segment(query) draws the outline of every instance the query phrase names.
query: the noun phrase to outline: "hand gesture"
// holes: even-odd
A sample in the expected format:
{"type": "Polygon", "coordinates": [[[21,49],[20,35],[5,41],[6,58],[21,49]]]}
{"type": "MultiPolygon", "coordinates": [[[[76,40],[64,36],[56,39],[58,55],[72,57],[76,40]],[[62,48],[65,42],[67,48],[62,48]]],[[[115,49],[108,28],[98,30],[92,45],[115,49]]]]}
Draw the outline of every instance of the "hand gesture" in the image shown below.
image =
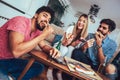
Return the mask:
{"type": "Polygon", "coordinates": [[[42,33],[43,34],[47,37],[49,35],[52,33],[53,33],[54,30],[53,29],[50,25],[47,25],[44,29],[42,33]]]}
{"type": "Polygon", "coordinates": [[[74,47],[81,43],[81,41],[80,40],[76,40],[72,42],[71,45],[72,46],[74,47]]]}
{"type": "Polygon", "coordinates": [[[50,50],[50,55],[52,58],[56,58],[60,57],[61,54],[60,51],[57,50],[59,49],[53,48],[50,50]]]}
{"type": "Polygon", "coordinates": [[[87,41],[84,45],[85,49],[86,48],[92,47],[95,40],[96,39],[91,39],[87,40],[87,41]]]}
{"type": "Polygon", "coordinates": [[[104,35],[100,32],[96,32],[95,35],[95,37],[97,45],[101,46],[102,44],[102,40],[104,39],[104,35]]]}
{"type": "Polygon", "coordinates": [[[66,46],[70,44],[74,38],[74,35],[71,33],[66,34],[66,33],[65,31],[64,37],[62,41],[63,45],[66,46]]]}

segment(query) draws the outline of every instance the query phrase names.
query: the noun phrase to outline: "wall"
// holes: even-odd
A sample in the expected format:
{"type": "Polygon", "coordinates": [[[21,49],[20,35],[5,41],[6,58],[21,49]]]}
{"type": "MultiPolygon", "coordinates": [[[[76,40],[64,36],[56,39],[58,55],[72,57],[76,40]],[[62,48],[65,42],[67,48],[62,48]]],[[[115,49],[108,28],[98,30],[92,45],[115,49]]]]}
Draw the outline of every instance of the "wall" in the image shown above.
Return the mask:
{"type": "MultiPolygon", "coordinates": [[[[44,5],[48,5],[47,4],[49,0],[4,0],[4,1],[17,8],[23,11],[24,13],[25,11],[25,14],[21,13],[20,12],[13,9],[9,7],[2,3],[0,3],[0,16],[5,16],[3,17],[11,18],[15,16],[25,16],[31,18],[34,14],[36,10],[40,7],[44,5]]],[[[4,24],[7,20],[1,19],[0,20],[0,26],[4,24]]]]}
{"type": "MultiPolygon", "coordinates": [[[[1,3],[0,4],[0,16],[5,16],[3,17],[11,18],[15,16],[24,16],[29,17],[31,18],[34,14],[36,10],[40,7],[44,5],[47,5],[49,0],[3,0],[6,2],[12,5],[25,12],[25,14],[23,14],[5,5],[1,3]]],[[[75,15],[75,11],[73,10],[71,6],[69,6],[64,15],[61,19],[62,22],[64,22],[64,26],[66,27],[74,22],[76,22],[78,18],[73,15],[75,15]]],[[[89,33],[91,32],[95,32],[99,24],[99,21],[102,19],[95,18],[96,22],[97,23],[93,24],[89,23],[88,31],[89,33]]],[[[116,29],[110,36],[110,38],[114,39],[118,44],[120,44],[120,40],[119,42],[120,36],[120,29],[116,29]]],[[[4,24],[7,20],[1,19],[0,17],[0,26],[4,24]]]]}
{"type": "Polygon", "coordinates": [[[120,29],[118,28],[116,28],[115,31],[114,31],[108,36],[111,38],[116,41],[118,46],[120,46],[120,29]]]}
{"type": "Polygon", "coordinates": [[[67,26],[73,22],[76,22],[78,18],[73,15],[75,15],[75,11],[69,6],[67,10],[66,9],[65,13],[62,18],[61,21],[64,22],[64,26],[66,27],[67,26]]]}
{"type": "MultiPolygon", "coordinates": [[[[0,16],[5,16],[3,17],[11,18],[15,16],[23,16],[30,17],[31,18],[34,14],[37,8],[38,8],[44,5],[47,5],[49,0],[4,0],[4,1],[17,8],[25,12],[25,14],[19,12],[7,6],[2,3],[0,3],[0,16]]],[[[73,22],[76,22],[77,18],[75,17],[74,16],[75,12],[70,6],[67,11],[65,13],[61,20],[63,23],[64,21],[65,26],[67,26],[73,22]]],[[[6,22],[6,20],[0,19],[0,26],[6,22]]]]}
{"type": "Polygon", "coordinates": [[[99,25],[99,23],[101,19],[95,18],[95,23],[91,23],[89,19],[88,29],[88,33],[94,33],[97,29],[99,25]]]}

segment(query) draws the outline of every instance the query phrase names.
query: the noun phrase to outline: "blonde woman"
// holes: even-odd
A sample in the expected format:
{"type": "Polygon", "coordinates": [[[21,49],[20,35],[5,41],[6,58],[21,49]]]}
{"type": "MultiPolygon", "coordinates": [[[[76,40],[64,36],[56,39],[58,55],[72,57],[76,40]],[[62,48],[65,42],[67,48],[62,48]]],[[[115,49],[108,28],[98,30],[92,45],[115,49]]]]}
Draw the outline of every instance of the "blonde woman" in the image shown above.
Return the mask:
{"type": "MultiPolygon", "coordinates": [[[[82,14],[79,18],[77,22],[74,26],[70,26],[66,31],[61,41],[60,49],[61,55],[62,57],[67,56],[67,57],[71,57],[72,51],[75,47],[76,47],[81,43],[83,42],[87,35],[88,21],[88,15],[84,14],[82,14]]],[[[49,68],[47,72],[47,76],[48,80],[53,80],[52,71],[53,71],[52,68],[49,68]]],[[[57,75],[58,80],[62,80],[61,73],[62,72],[58,72],[57,75]]]]}
{"type": "Polygon", "coordinates": [[[79,18],[76,24],[74,25],[76,26],[71,26],[67,29],[65,34],[62,40],[62,44],[60,48],[60,52],[63,54],[60,56],[64,56],[71,57],[72,51],[75,47],[76,47],[81,43],[83,42],[87,35],[88,21],[88,16],[86,14],[82,14],[79,18]]]}

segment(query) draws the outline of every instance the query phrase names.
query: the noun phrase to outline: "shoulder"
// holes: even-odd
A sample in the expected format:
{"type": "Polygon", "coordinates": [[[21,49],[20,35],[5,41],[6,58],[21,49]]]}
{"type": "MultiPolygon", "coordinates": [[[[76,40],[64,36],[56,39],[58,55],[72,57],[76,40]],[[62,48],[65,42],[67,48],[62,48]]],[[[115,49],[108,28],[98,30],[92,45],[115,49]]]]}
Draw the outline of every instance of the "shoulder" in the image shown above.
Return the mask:
{"type": "Polygon", "coordinates": [[[11,25],[16,25],[16,26],[20,25],[24,26],[32,24],[31,23],[31,19],[23,16],[15,16],[17,17],[13,17],[13,18],[9,20],[8,24],[11,25]]]}
{"type": "Polygon", "coordinates": [[[113,50],[113,54],[114,52],[117,48],[117,43],[113,40],[108,37],[103,41],[103,42],[106,48],[104,49],[107,49],[112,52],[113,50]]]}
{"type": "Polygon", "coordinates": [[[22,23],[26,22],[30,22],[30,18],[29,18],[22,16],[18,16],[14,17],[8,21],[11,23],[21,23],[22,21],[22,23]]]}
{"type": "Polygon", "coordinates": [[[17,16],[15,17],[14,17],[11,19],[9,21],[7,25],[8,25],[7,29],[10,30],[22,33],[25,33],[27,29],[28,31],[30,28],[31,23],[31,19],[27,18],[23,16],[17,16]]]}
{"type": "Polygon", "coordinates": [[[113,46],[117,46],[117,43],[112,39],[108,37],[107,40],[109,44],[113,46]]]}
{"type": "Polygon", "coordinates": [[[9,20],[16,20],[19,19],[17,20],[24,19],[29,19],[27,17],[21,16],[16,16],[11,19],[9,20]]]}

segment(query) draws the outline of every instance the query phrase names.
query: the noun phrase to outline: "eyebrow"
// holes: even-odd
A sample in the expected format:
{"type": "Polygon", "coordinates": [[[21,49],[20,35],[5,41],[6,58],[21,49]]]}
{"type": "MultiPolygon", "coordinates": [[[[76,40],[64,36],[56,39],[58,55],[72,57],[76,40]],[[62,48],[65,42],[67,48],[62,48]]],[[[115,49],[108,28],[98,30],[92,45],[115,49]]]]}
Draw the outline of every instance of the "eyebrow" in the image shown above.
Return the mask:
{"type": "Polygon", "coordinates": [[[45,16],[48,16],[47,13],[44,13],[45,16]]]}
{"type": "Polygon", "coordinates": [[[99,25],[99,27],[101,27],[105,29],[108,29],[106,27],[99,25]]]}

